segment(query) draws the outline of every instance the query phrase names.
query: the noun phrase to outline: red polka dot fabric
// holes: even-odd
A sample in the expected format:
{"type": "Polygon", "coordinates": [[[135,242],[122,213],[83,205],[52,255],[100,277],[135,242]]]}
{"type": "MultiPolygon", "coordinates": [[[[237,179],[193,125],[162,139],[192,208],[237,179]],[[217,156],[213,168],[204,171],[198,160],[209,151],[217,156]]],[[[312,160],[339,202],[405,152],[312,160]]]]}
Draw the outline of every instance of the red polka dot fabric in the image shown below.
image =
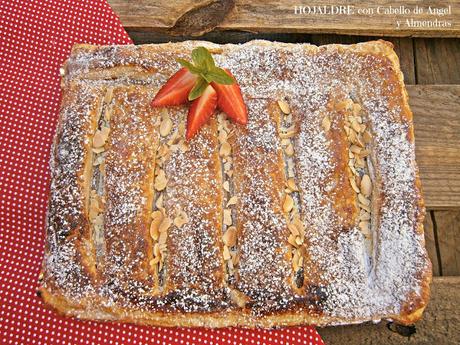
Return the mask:
{"type": "Polygon", "coordinates": [[[60,92],[59,68],[67,57],[73,43],[112,44],[131,44],[131,40],[108,4],[102,0],[1,0],[0,5],[0,33],[2,40],[0,47],[0,344],[41,344],[124,344],[293,344],[323,344],[314,327],[300,327],[271,330],[249,330],[237,328],[229,328],[220,330],[147,327],[125,324],[84,321],[62,317],[44,308],[42,301],[36,295],[37,283],[44,246],[44,226],[49,184],[48,162],[51,143],[58,115],[60,92]]]}

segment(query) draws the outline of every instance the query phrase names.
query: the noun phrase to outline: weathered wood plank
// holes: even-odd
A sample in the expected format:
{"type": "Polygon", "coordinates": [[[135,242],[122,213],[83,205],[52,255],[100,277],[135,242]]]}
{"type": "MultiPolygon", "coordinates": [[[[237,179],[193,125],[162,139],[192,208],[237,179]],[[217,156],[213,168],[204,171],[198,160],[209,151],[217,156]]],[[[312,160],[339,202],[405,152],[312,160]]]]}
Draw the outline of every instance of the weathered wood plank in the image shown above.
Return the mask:
{"type": "Polygon", "coordinates": [[[416,157],[420,172],[423,193],[427,207],[433,209],[460,208],[460,117],[458,112],[460,108],[460,85],[408,85],[408,89],[411,108],[414,114],[414,119],[416,146],[416,157]]]}
{"type": "Polygon", "coordinates": [[[460,275],[460,210],[455,210],[453,211],[438,211],[434,212],[439,244],[442,272],[443,275],[460,275]]]}
{"type": "Polygon", "coordinates": [[[385,37],[384,39],[393,43],[394,45],[394,49],[398,56],[400,60],[401,69],[404,75],[404,79],[406,84],[416,84],[414,57],[413,40],[412,38],[405,38],[389,37],[385,37]]]}
{"type": "Polygon", "coordinates": [[[430,259],[432,263],[433,276],[437,276],[441,275],[440,272],[440,263],[438,259],[438,247],[436,241],[436,236],[435,232],[436,230],[434,226],[432,217],[434,212],[432,211],[427,211],[424,223],[425,242],[425,246],[427,250],[430,259]]]}
{"type": "Polygon", "coordinates": [[[460,84],[460,39],[414,39],[416,63],[417,84],[460,84]]]}
{"type": "MultiPolygon", "coordinates": [[[[360,1],[350,1],[345,4],[351,6],[348,14],[331,14],[332,7],[340,4],[326,4],[322,1],[309,1],[305,3],[294,0],[277,1],[273,0],[237,0],[234,8],[217,28],[221,30],[239,30],[257,32],[292,32],[315,33],[332,33],[358,35],[388,36],[449,37],[460,37],[460,8],[455,0],[447,1],[433,0],[428,4],[424,6],[417,0],[405,1],[405,7],[412,14],[385,14],[377,13],[378,9],[400,9],[400,3],[396,1],[381,0],[377,2],[364,4],[360,1]],[[450,27],[443,27],[428,25],[417,27],[409,27],[405,21],[412,19],[420,21],[450,22],[450,27]],[[451,13],[444,16],[433,16],[428,13],[428,5],[434,8],[446,8],[450,5],[451,13]],[[413,15],[413,11],[416,5],[423,6],[424,14],[413,15]],[[316,9],[316,14],[300,13],[305,5],[305,11],[316,9]],[[372,14],[358,13],[363,7],[374,13],[372,14]],[[319,14],[319,10],[328,12],[328,14],[319,14]],[[398,19],[402,25],[398,28],[397,23],[398,19]]],[[[124,26],[128,28],[143,29],[162,31],[174,30],[175,25],[181,17],[194,10],[209,7],[211,16],[213,6],[219,0],[202,0],[198,1],[186,0],[171,1],[167,0],[144,0],[133,2],[129,2],[125,0],[108,0],[112,7],[119,16],[124,26]]]]}
{"type": "Polygon", "coordinates": [[[386,322],[382,322],[376,325],[370,324],[321,328],[318,329],[325,343],[330,345],[339,344],[343,344],[356,345],[360,344],[375,345],[393,345],[406,343],[415,344],[460,344],[460,312],[458,308],[458,302],[460,299],[460,277],[435,277],[431,286],[431,299],[425,312],[422,320],[416,324],[416,334],[412,335],[409,341],[400,335],[392,332],[386,327],[386,322]]]}

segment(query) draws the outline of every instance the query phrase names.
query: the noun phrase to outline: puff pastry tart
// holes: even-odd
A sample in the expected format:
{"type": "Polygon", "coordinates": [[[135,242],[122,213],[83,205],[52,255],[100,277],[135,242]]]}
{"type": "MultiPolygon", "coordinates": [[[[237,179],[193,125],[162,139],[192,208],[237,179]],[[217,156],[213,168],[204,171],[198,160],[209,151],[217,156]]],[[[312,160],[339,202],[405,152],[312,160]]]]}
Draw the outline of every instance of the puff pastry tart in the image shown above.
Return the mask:
{"type": "Polygon", "coordinates": [[[96,320],[113,320],[163,326],[266,327],[306,324],[329,325],[391,319],[406,325],[418,321],[428,301],[431,266],[424,247],[423,220],[425,212],[415,158],[413,123],[398,59],[389,42],[377,41],[352,45],[317,46],[254,41],[240,45],[219,45],[206,42],[189,41],[180,43],[136,46],[104,46],[76,45],[63,69],[61,111],[51,155],[51,189],[47,218],[45,256],[38,290],[46,304],[64,315],[96,320]],[[222,112],[211,119],[190,142],[184,139],[187,106],[153,108],[149,104],[160,88],[179,67],[174,58],[187,58],[196,46],[204,46],[212,53],[217,65],[232,72],[240,86],[249,113],[247,126],[231,123],[222,112]]]}

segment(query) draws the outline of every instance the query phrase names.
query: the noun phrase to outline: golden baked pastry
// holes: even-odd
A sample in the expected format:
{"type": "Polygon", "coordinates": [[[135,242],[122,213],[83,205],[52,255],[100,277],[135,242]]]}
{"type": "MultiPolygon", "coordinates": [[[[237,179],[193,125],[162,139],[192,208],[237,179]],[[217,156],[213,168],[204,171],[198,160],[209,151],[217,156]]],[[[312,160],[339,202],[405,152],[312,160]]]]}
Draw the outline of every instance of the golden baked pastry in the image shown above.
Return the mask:
{"type": "Polygon", "coordinates": [[[113,320],[163,326],[264,327],[305,324],[332,325],[391,319],[406,325],[418,321],[428,301],[431,266],[424,247],[423,220],[425,212],[415,158],[413,124],[397,56],[388,42],[378,41],[349,45],[316,46],[255,41],[240,45],[219,45],[206,42],[189,42],[136,46],[104,46],[76,45],[64,67],[62,105],[51,157],[51,190],[47,220],[45,253],[39,291],[46,304],[63,314],[85,319],[113,320]],[[233,125],[223,113],[211,119],[191,142],[183,140],[187,107],[151,108],[150,103],[157,91],[179,67],[174,58],[187,58],[194,46],[206,46],[213,54],[217,64],[232,71],[240,85],[250,114],[247,126],[233,125]]]}

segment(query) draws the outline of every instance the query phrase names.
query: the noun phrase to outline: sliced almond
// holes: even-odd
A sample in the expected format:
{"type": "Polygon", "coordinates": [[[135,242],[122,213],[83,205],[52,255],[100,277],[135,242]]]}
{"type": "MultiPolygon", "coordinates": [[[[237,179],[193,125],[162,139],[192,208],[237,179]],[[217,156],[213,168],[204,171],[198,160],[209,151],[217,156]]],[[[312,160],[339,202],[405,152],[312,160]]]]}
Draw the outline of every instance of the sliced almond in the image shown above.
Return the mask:
{"type": "Polygon", "coordinates": [[[222,130],[219,131],[218,139],[220,143],[223,143],[227,141],[228,135],[226,131],[222,129],[222,130]]]}
{"type": "Polygon", "coordinates": [[[329,117],[330,116],[325,116],[322,121],[322,126],[323,128],[326,132],[330,130],[331,126],[331,121],[329,117]]]}
{"type": "Polygon", "coordinates": [[[305,233],[304,230],[304,226],[298,214],[296,214],[293,218],[291,224],[292,224],[296,227],[298,231],[300,236],[303,237],[304,237],[305,233]]]}
{"type": "Polygon", "coordinates": [[[351,143],[356,144],[357,142],[357,135],[355,131],[354,130],[350,130],[348,135],[348,139],[351,143]]]}
{"type": "Polygon", "coordinates": [[[294,155],[294,149],[292,144],[289,144],[285,149],[285,151],[286,155],[290,157],[294,155]]]}
{"type": "Polygon", "coordinates": [[[293,208],[294,204],[293,198],[288,194],[285,197],[283,204],[283,210],[285,213],[289,213],[293,208]]]}
{"type": "Polygon", "coordinates": [[[296,271],[300,268],[299,266],[299,262],[300,256],[298,251],[296,251],[298,250],[294,251],[294,254],[292,260],[292,264],[294,271],[296,271]]]}
{"type": "Polygon", "coordinates": [[[282,100],[278,100],[278,105],[282,112],[287,115],[288,114],[290,114],[290,107],[288,103],[282,100]]]}
{"type": "Polygon", "coordinates": [[[233,173],[233,170],[228,170],[230,171],[227,171],[224,173],[230,177],[232,177],[233,173]]]}
{"type": "Polygon", "coordinates": [[[229,181],[225,181],[223,184],[223,189],[228,192],[230,192],[230,188],[229,181]]]}
{"type": "Polygon", "coordinates": [[[364,131],[363,136],[363,141],[367,144],[371,142],[372,138],[369,132],[368,131],[364,131]]]}
{"type": "Polygon", "coordinates": [[[155,179],[154,186],[154,187],[157,191],[161,191],[165,189],[167,185],[167,181],[164,170],[160,169],[159,170],[155,179]]]}
{"type": "Polygon", "coordinates": [[[367,149],[362,150],[359,154],[359,157],[362,158],[363,158],[367,157],[370,153],[371,152],[367,149]]]}
{"type": "Polygon", "coordinates": [[[279,135],[281,139],[287,139],[292,137],[295,136],[296,132],[295,130],[290,130],[288,131],[281,131],[279,135]]]}
{"type": "Polygon", "coordinates": [[[298,246],[297,242],[296,241],[296,235],[295,237],[292,233],[291,235],[289,235],[288,239],[288,243],[297,248],[298,246]]]}
{"type": "Polygon", "coordinates": [[[228,201],[226,206],[228,207],[236,204],[238,199],[238,197],[236,196],[232,196],[228,201]]]}
{"type": "Polygon", "coordinates": [[[365,205],[368,206],[370,205],[370,200],[366,198],[363,194],[359,193],[358,195],[358,199],[360,203],[365,205]]]}
{"type": "Polygon", "coordinates": [[[292,191],[294,192],[298,191],[298,189],[295,182],[294,178],[289,178],[286,182],[287,187],[292,191]]]}
{"type": "Polygon", "coordinates": [[[359,146],[355,145],[351,145],[350,148],[350,152],[357,154],[359,154],[360,153],[362,149],[359,146]]]}
{"type": "Polygon", "coordinates": [[[232,219],[231,210],[229,209],[224,209],[223,213],[224,219],[223,218],[223,223],[228,226],[232,225],[232,219]]]}
{"type": "Polygon", "coordinates": [[[340,111],[343,110],[351,110],[353,105],[353,101],[350,99],[346,99],[336,104],[336,109],[340,111]]]}
{"type": "Polygon", "coordinates": [[[359,223],[359,227],[361,231],[364,235],[370,235],[370,222],[368,221],[362,221],[359,223]]]}
{"type": "Polygon", "coordinates": [[[231,289],[230,292],[230,296],[232,301],[240,308],[245,308],[247,297],[241,292],[237,290],[233,289],[231,289]]]}
{"type": "Polygon", "coordinates": [[[355,132],[359,133],[361,130],[360,124],[355,120],[354,119],[351,123],[351,127],[355,132]]]}
{"type": "Polygon", "coordinates": [[[173,222],[176,227],[181,228],[184,224],[188,223],[188,219],[189,220],[187,215],[184,211],[180,211],[176,217],[175,216],[174,222],[173,222]]]}
{"type": "Polygon", "coordinates": [[[372,189],[372,183],[370,178],[369,175],[366,174],[362,176],[360,187],[361,192],[365,197],[369,197],[371,195],[372,189]]]}
{"type": "Polygon", "coordinates": [[[224,171],[229,171],[231,169],[232,163],[228,161],[226,163],[225,161],[224,167],[224,171]]]}
{"type": "Polygon", "coordinates": [[[364,205],[366,204],[359,203],[359,207],[364,210],[368,212],[369,213],[371,213],[371,210],[369,205],[364,205]]]}
{"type": "Polygon", "coordinates": [[[296,244],[299,246],[303,244],[303,239],[301,237],[297,236],[295,240],[296,244]]]}
{"type": "Polygon", "coordinates": [[[163,117],[160,127],[160,134],[162,137],[166,137],[171,131],[173,123],[167,114],[166,113],[163,117]]]}
{"type": "Polygon", "coordinates": [[[102,147],[94,148],[93,146],[92,151],[93,152],[97,154],[101,153],[105,151],[105,149],[102,145],[102,147]]]}
{"type": "Polygon", "coordinates": [[[365,166],[364,160],[358,155],[355,155],[355,164],[357,167],[364,168],[365,166]]]}
{"type": "Polygon", "coordinates": [[[169,217],[165,217],[162,221],[159,227],[159,232],[162,233],[166,233],[169,228],[172,224],[173,223],[171,219],[169,217]]]}
{"type": "Polygon", "coordinates": [[[299,230],[295,224],[291,223],[289,224],[288,225],[288,229],[290,230],[291,234],[295,236],[299,236],[300,234],[299,230]]]}
{"type": "Polygon", "coordinates": [[[282,139],[281,141],[281,145],[284,147],[288,146],[291,142],[291,140],[287,139],[282,139]]]}
{"type": "Polygon", "coordinates": [[[159,262],[160,261],[160,257],[155,257],[151,260],[150,260],[149,264],[152,266],[156,266],[159,262]]]}
{"type": "Polygon", "coordinates": [[[360,220],[365,221],[370,220],[371,218],[371,217],[370,213],[364,210],[361,210],[359,217],[360,220]]]}
{"type": "Polygon", "coordinates": [[[360,115],[358,114],[361,112],[362,108],[360,104],[356,103],[354,103],[352,107],[352,111],[354,116],[360,115]]]}
{"type": "Polygon", "coordinates": [[[158,243],[161,244],[165,244],[167,239],[167,232],[165,231],[163,232],[161,232],[159,236],[158,243]]]}
{"type": "Polygon", "coordinates": [[[163,207],[163,194],[159,194],[161,195],[157,198],[155,205],[158,209],[162,209],[163,207]]]}
{"type": "Polygon", "coordinates": [[[101,130],[97,130],[93,138],[93,145],[91,145],[95,148],[99,148],[105,145],[105,143],[108,137],[109,132],[109,128],[107,127],[102,127],[102,129],[101,130]]]}
{"type": "Polygon", "coordinates": [[[226,157],[230,155],[231,153],[231,147],[229,143],[227,142],[223,142],[221,146],[219,151],[219,155],[222,157],[226,157]]]}
{"type": "Polygon", "coordinates": [[[233,247],[236,243],[236,227],[232,226],[225,231],[225,232],[222,238],[225,245],[229,247],[233,247]]]}
{"type": "Polygon", "coordinates": [[[232,261],[235,266],[239,263],[240,257],[239,253],[233,252],[231,253],[232,257],[232,261]]]}
{"type": "Polygon", "coordinates": [[[360,191],[360,190],[357,185],[356,182],[354,175],[353,177],[350,177],[349,179],[352,189],[357,193],[361,192],[360,191]]]}
{"type": "Polygon", "coordinates": [[[160,247],[159,243],[155,243],[153,251],[153,253],[155,257],[159,257],[160,255],[160,247]]]}
{"type": "Polygon", "coordinates": [[[289,178],[293,178],[294,176],[294,164],[293,160],[288,160],[287,163],[288,176],[289,178]]]}
{"type": "Polygon", "coordinates": [[[178,134],[182,137],[183,137],[186,129],[185,122],[183,121],[181,121],[178,126],[178,134]]]}
{"type": "Polygon", "coordinates": [[[159,228],[161,221],[161,219],[157,220],[153,220],[151,223],[149,233],[153,240],[157,241],[159,237],[160,231],[159,233],[159,228]]]}
{"type": "Polygon", "coordinates": [[[223,259],[226,261],[231,259],[230,251],[229,250],[228,246],[224,245],[223,250],[223,259]]]}

